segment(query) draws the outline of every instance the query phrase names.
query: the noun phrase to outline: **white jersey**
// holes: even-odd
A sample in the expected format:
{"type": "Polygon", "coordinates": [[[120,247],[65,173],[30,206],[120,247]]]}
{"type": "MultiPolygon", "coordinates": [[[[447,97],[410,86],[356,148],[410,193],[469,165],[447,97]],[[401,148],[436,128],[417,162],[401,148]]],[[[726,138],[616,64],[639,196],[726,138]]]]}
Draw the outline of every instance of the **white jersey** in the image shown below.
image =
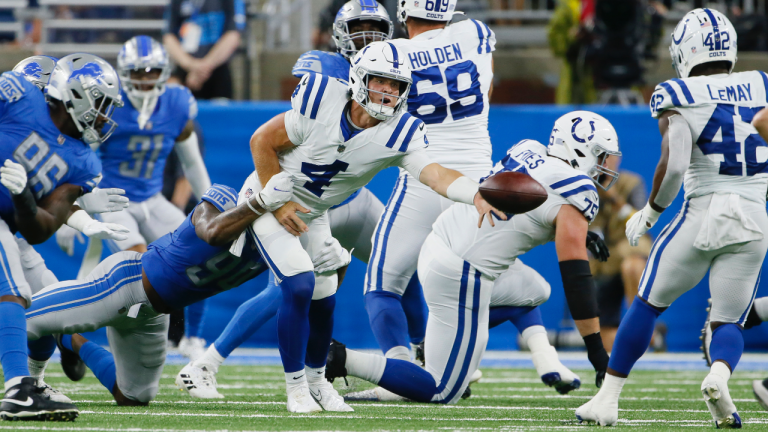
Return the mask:
{"type": "Polygon", "coordinates": [[[288,137],[296,147],[279,155],[281,170],[290,173],[294,179],[294,200],[311,211],[308,215],[298,214],[303,218],[312,219],[323,214],[327,209],[342,202],[353,193],[365,185],[381,170],[393,166],[398,166],[405,169],[418,179],[422,168],[432,162],[425,152],[428,145],[424,122],[404,112],[396,117],[354,134],[348,129],[344,113],[345,107],[349,101],[347,83],[324,75],[309,73],[302,78],[291,98],[292,109],[285,114],[285,125],[288,137]]]}
{"type": "Polygon", "coordinates": [[[487,127],[489,106],[488,94],[493,78],[492,53],[495,49],[495,36],[488,26],[479,21],[466,18],[462,16],[442,29],[427,31],[411,39],[391,40],[405,56],[404,62],[411,68],[413,81],[408,100],[409,113],[424,121],[429,127],[430,146],[427,152],[432,159],[444,166],[460,170],[464,167],[481,164],[487,169],[491,168],[492,149],[487,127]]]}
{"type": "Polygon", "coordinates": [[[543,185],[548,193],[548,198],[541,206],[527,213],[513,216],[507,221],[496,220],[496,228],[484,221],[482,228],[477,228],[478,213],[473,206],[457,203],[441,214],[433,226],[433,232],[444,241],[451,251],[488,277],[495,280],[512,265],[517,257],[538,246],[553,240],[555,235],[554,221],[561,206],[568,204],[577,208],[591,224],[597,213],[600,205],[596,187],[590,178],[561,160],[547,155],[547,148],[537,141],[524,140],[512,147],[504,158],[493,169],[493,173],[504,171],[514,171],[526,173],[543,185]]]}
{"type": "Polygon", "coordinates": [[[669,80],[658,85],[650,101],[653,118],[657,118],[664,110],[675,110],[683,116],[689,125],[693,141],[691,160],[684,179],[685,199],[711,194],[717,192],[734,193],[753,201],[764,203],[768,184],[768,146],[751,124],[754,115],[768,104],[767,90],[768,78],[764,72],[753,71],[669,80]]]}

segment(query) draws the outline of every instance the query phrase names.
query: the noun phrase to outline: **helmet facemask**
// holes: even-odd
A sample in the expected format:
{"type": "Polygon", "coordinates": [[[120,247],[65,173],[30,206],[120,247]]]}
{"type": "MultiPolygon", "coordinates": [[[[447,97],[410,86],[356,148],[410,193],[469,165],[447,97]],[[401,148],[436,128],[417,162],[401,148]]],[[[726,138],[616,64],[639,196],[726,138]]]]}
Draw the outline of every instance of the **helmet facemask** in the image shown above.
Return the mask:
{"type": "Polygon", "coordinates": [[[115,109],[123,106],[122,101],[106,96],[98,87],[90,85],[87,80],[82,80],[82,87],[85,92],[84,96],[74,90],[70,90],[70,101],[66,103],[67,110],[75,121],[75,125],[82,134],[83,141],[87,144],[103,143],[113,133],[118,124],[111,118],[115,109]],[[82,106],[86,104],[90,107],[88,109],[81,111],[79,115],[74,107],[78,105],[82,106]],[[83,100],[87,98],[87,102],[83,100]]]}
{"type": "Polygon", "coordinates": [[[599,145],[594,145],[592,148],[592,152],[595,156],[596,163],[593,166],[587,173],[588,176],[593,179],[594,183],[596,184],[604,190],[608,190],[618,181],[619,173],[607,167],[607,161],[610,156],[620,156],[620,153],[618,154],[609,151],[599,145]],[[610,182],[606,185],[602,184],[606,178],[610,178],[610,182]]]}
{"type": "Polygon", "coordinates": [[[342,35],[336,41],[338,49],[340,54],[349,60],[356,55],[358,51],[372,42],[391,40],[392,32],[392,27],[390,22],[384,20],[364,19],[356,19],[347,21],[339,22],[335,25],[343,28],[338,32],[342,35]],[[353,32],[349,29],[364,23],[369,23],[379,27],[377,30],[364,30],[353,32]]]}
{"type": "Polygon", "coordinates": [[[159,98],[165,92],[165,85],[170,75],[170,68],[155,68],[147,67],[143,69],[131,69],[121,68],[119,71],[121,82],[130,102],[139,113],[138,121],[140,129],[143,129],[154,111],[159,98]],[[136,77],[142,75],[146,76],[153,73],[158,77],[154,79],[144,79],[136,77]]]}
{"type": "Polygon", "coordinates": [[[409,91],[412,82],[409,78],[380,72],[372,73],[361,67],[356,69],[358,77],[350,76],[351,79],[361,79],[363,83],[357,94],[353,95],[354,99],[373,117],[379,120],[385,120],[396,117],[406,104],[409,91]],[[374,90],[370,88],[370,83],[371,77],[378,77],[397,81],[399,84],[398,94],[396,95],[384,91],[374,90]]]}

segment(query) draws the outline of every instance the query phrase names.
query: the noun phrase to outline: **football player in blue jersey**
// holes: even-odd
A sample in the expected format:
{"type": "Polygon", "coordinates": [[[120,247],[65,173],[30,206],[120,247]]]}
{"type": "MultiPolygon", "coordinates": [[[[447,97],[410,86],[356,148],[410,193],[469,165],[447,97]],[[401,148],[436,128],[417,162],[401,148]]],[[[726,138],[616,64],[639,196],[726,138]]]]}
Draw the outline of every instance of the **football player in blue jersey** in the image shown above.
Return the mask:
{"type": "MultiPolygon", "coordinates": [[[[197,102],[186,87],[167,83],[171,70],[170,58],[161,44],[148,36],[138,36],[126,41],[117,57],[117,70],[121,80],[123,98],[131,102],[125,108],[116,113],[114,118],[120,125],[112,137],[98,148],[103,167],[103,186],[125,189],[131,203],[125,211],[102,216],[104,221],[123,225],[131,229],[128,239],[108,243],[112,252],[127,250],[145,253],[148,244],[177,228],[185,218],[185,214],[162,195],[163,172],[168,156],[175,147],[195,196],[199,199],[211,183],[199,149],[193,121],[197,114],[197,102]]],[[[188,329],[191,335],[197,335],[202,312],[191,314],[197,319],[188,319],[188,329]]],[[[68,253],[73,250],[72,231],[64,229],[61,234],[67,235],[68,253]]],[[[201,339],[198,351],[202,353],[204,343],[201,339]]],[[[203,304],[192,307],[202,308],[203,304]]]]}
{"type": "MultiPolygon", "coordinates": [[[[47,287],[33,296],[33,306],[27,314],[28,336],[33,340],[50,334],[65,333],[59,339],[62,355],[74,360],[64,372],[84,374],[84,365],[88,366],[100,381],[113,395],[119,406],[146,406],[157,394],[165,357],[169,313],[239,285],[255,277],[268,268],[258,250],[252,235],[245,235],[238,257],[229,252],[233,244],[260,215],[286,204],[292,197],[293,186],[291,176],[285,173],[273,177],[263,191],[251,195],[238,206],[238,194],[233,188],[216,184],[206,191],[201,201],[176,230],[150,244],[147,252],[123,251],[112,255],[99,264],[84,280],[61,282],[47,287]],[[95,330],[106,326],[111,353],[76,333],[95,330]]],[[[331,385],[321,383],[314,390],[322,392],[324,396],[340,398],[331,385]]],[[[342,257],[330,255],[322,265],[332,265],[342,257]]],[[[294,203],[287,203],[298,209],[304,209],[294,203]]]]}
{"type": "MultiPolygon", "coordinates": [[[[4,271],[0,276],[0,355],[5,381],[5,396],[0,404],[0,415],[5,419],[72,420],[78,416],[78,409],[70,403],[57,402],[48,397],[30,374],[27,361],[25,310],[31,306],[33,292],[46,277],[46,272],[31,273],[29,263],[22,264],[23,248],[13,235],[18,233],[32,245],[46,241],[64,222],[85,233],[101,225],[75,204],[76,199],[93,190],[101,178],[101,164],[96,156],[86,144],[101,142],[111,134],[116,124],[111,118],[115,108],[122,106],[119,90],[119,79],[113,68],[103,60],[90,54],[72,54],[59,60],[52,72],[44,94],[21,73],[8,71],[0,77],[0,156],[4,161],[0,174],[0,251],[4,271]]],[[[44,348],[53,352],[56,343],[49,338],[44,341],[44,348]]]]}

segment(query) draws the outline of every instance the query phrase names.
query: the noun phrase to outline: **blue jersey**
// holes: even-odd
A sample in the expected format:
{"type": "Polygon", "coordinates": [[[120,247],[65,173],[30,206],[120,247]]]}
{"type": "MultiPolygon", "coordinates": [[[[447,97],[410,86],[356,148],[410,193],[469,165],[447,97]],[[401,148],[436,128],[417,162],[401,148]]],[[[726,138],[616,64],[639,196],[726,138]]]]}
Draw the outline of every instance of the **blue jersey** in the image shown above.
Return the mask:
{"type": "Polygon", "coordinates": [[[301,55],[294,66],[292,70],[293,75],[300,78],[306,74],[312,72],[343,80],[348,82],[349,77],[350,65],[349,61],[338,53],[327,52],[316,50],[312,50],[301,55]]]}
{"type": "MultiPolygon", "coordinates": [[[[161,191],[165,164],[176,140],[189,120],[196,118],[197,106],[195,99],[186,87],[169,84],[159,99],[152,115],[142,131],[139,127],[138,121],[139,111],[130,103],[126,103],[124,107],[116,110],[113,119],[119,124],[114,133],[100,148],[99,152],[103,165],[103,174],[102,187],[112,187],[125,189],[127,197],[134,202],[143,202],[161,191]]],[[[123,100],[128,100],[127,95],[123,92],[123,100]]]]}
{"type": "MultiPolygon", "coordinates": [[[[28,174],[28,184],[38,201],[63,184],[71,184],[82,187],[84,193],[88,193],[99,183],[102,167],[98,158],[90,148],[80,140],[62,134],[51,119],[47,102],[42,92],[19,73],[7,72],[0,75],[0,161],[10,159],[24,166],[28,174]]],[[[0,186],[0,216],[15,230],[11,195],[7,188],[0,186]]]]}
{"type": "MultiPolygon", "coordinates": [[[[229,251],[231,243],[224,246],[211,246],[196,235],[195,227],[192,223],[194,209],[183,223],[174,231],[151,243],[141,259],[143,268],[150,283],[166,305],[173,309],[180,309],[221,292],[236,287],[260,274],[268,268],[261,256],[253,239],[249,235],[240,257],[232,255],[229,251]]],[[[236,206],[237,192],[231,187],[214,184],[203,196],[202,201],[207,201],[223,212],[236,206]]]]}

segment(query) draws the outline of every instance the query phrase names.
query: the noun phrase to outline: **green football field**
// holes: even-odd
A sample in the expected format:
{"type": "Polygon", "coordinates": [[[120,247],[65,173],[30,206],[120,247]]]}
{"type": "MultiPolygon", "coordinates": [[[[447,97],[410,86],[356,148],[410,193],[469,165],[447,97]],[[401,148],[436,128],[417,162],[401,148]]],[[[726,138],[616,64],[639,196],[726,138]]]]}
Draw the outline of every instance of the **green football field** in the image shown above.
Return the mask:
{"type": "MultiPolygon", "coordinates": [[[[49,368],[46,381],[68,394],[82,411],[75,423],[0,422],[0,430],[101,431],[147,432],[152,431],[243,431],[310,430],[314,431],[459,430],[515,431],[520,430],[585,430],[575,419],[573,411],[595,393],[594,383],[589,383],[567,396],[562,396],[542,384],[532,369],[507,369],[485,368],[482,381],[472,386],[472,397],[453,406],[443,406],[412,403],[352,403],[355,413],[322,413],[311,415],[292,415],[285,410],[284,380],[281,368],[273,366],[223,366],[218,374],[220,391],[226,396],[225,400],[206,401],[194,400],[175,388],[173,380],[181,366],[166,365],[158,398],[147,408],[119,408],[90,372],[82,382],[70,382],[63,374],[57,363],[49,368]]],[[[700,397],[699,386],[706,372],[698,371],[635,371],[625,387],[620,407],[619,428],[643,431],[669,431],[684,427],[695,430],[714,429],[709,412],[700,397]]],[[[763,372],[737,372],[730,382],[730,389],[746,428],[753,430],[768,430],[768,411],[763,411],[752,395],[751,382],[768,374],[763,372]]],[[[337,380],[336,385],[341,393],[369,388],[370,384],[350,379],[350,387],[337,380]]],[[[581,369],[580,376],[587,381],[594,377],[592,373],[581,369]]]]}

